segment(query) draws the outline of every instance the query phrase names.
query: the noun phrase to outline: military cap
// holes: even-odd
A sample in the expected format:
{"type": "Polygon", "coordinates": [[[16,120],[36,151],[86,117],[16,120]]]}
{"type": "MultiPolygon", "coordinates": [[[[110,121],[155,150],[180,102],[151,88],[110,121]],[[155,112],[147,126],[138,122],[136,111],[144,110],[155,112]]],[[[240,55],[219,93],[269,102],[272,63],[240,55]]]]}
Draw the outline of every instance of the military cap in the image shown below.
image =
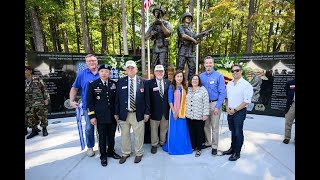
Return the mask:
{"type": "Polygon", "coordinates": [[[106,64],[102,64],[104,65],[100,65],[98,69],[99,72],[101,69],[106,69],[111,70],[111,66],[110,66],[106,64]]]}
{"type": "Polygon", "coordinates": [[[32,73],[32,68],[29,66],[25,66],[25,73],[32,73]]]}

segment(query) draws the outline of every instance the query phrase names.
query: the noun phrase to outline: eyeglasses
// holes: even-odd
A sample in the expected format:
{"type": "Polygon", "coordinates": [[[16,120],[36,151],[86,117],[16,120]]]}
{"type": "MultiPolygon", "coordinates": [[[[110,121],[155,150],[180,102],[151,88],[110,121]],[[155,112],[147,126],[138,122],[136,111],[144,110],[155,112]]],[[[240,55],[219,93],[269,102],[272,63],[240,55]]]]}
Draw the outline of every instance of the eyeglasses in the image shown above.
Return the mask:
{"type": "Polygon", "coordinates": [[[241,70],[239,69],[234,69],[236,70],[231,70],[231,73],[238,72],[241,70]]]}

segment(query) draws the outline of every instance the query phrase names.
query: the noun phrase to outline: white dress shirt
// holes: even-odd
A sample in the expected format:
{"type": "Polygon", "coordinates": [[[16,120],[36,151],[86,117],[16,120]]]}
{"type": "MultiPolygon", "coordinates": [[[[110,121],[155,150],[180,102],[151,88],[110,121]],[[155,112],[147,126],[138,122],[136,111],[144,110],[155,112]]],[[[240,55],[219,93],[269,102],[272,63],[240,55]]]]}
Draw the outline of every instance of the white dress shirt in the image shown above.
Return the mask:
{"type": "MultiPolygon", "coordinates": [[[[131,79],[128,75],[128,99],[127,97],[128,101],[128,110],[131,111],[130,104],[130,89],[131,79]]],[[[136,89],[137,91],[136,82],[136,78],[137,80],[136,76],[136,74],[133,79],[134,93],[134,99],[136,99],[136,89]]]]}
{"type": "Polygon", "coordinates": [[[241,77],[237,82],[235,86],[234,84],[234,80],[228,82],[227,87],[226,86],[227,90],[228,108],[229,108],[233,109],[239,106],[242,102],[251,103],[251,101],[253,94],[253,88],[251,84],[247,81],[241,77]]]}

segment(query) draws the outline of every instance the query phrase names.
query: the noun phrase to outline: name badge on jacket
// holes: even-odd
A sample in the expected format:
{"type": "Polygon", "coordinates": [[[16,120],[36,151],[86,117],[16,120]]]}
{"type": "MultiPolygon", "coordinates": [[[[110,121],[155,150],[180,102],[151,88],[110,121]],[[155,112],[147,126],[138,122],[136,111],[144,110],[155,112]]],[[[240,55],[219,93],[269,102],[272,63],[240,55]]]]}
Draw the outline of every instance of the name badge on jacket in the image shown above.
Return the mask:
{"type": "Polygon", "coordinates": [[[143,93],[144,92],[144,88],[140,88],[140,92],[143,93]]]}
{"type": "Polygon", "coordinates": [[[295,85],[290,85],[290,89],[293,90],[295,89],[295,85]]]}
{"type": "Polygon", "coordinates": [[[154,86],[153,91],[159,91],[159,87],[155,87],[154,86]]]}
{"type": "Polygon", "coordinates": [[[122,89],[127,89],[127,86],[123,86],[122,89]]]}
{"type": "Polygon", "coordinates": [[[210,80],[210,84],[214,84],[214,83],[213,79],[211,82],[210,80]]]}

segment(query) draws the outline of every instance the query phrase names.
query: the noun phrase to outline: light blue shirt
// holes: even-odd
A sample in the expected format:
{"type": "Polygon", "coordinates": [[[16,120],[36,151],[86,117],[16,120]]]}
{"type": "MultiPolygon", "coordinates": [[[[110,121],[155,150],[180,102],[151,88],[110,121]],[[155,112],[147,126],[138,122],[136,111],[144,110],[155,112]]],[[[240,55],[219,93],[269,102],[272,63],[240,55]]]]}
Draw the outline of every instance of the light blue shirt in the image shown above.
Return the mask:
{"type": "Polygon", "coordinates": [[[226,96],[226,91],[225,82],[224,78],[222,74],[214,70],[213,69],[210,73],[204,72],[199,75],[202,85],[207,89],[209,96],[209,100],[217,100],[216,108],[220,109],[223,103],[226,96]]]}

